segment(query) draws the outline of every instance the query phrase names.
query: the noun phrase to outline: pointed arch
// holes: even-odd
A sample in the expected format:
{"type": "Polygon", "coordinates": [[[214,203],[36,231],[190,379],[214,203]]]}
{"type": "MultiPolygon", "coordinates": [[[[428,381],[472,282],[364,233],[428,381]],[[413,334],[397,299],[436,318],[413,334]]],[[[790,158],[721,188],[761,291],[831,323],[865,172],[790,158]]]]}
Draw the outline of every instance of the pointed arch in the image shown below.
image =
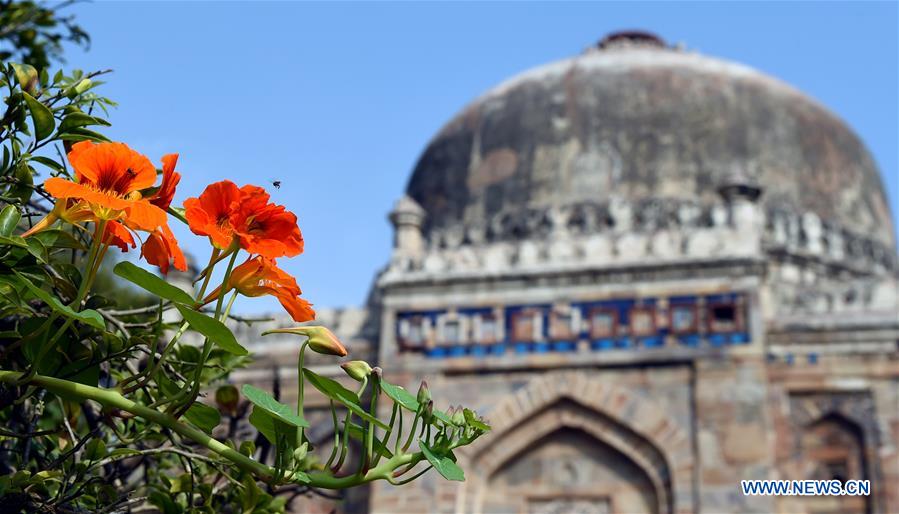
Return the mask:
{"type": "Polygon", "coordinates": [[[488,480],[499,468],[546,435],[562,428],[573,428],[585,433],[624,456],[642,470],[652,483],[658,503],[658,512],[690,512],[694,510],[695,494],[693,484],[694,464],[691,440],[677,421],[660,405],[619,385],[593,377],[584,372],[561,372],[547,374],[535,379],[499,404],[488,415],[494,427],[492,434],[481,443],[460,453],[477,475],[470,478],[458,496],[457,512],[478,512],[488,480]]]}

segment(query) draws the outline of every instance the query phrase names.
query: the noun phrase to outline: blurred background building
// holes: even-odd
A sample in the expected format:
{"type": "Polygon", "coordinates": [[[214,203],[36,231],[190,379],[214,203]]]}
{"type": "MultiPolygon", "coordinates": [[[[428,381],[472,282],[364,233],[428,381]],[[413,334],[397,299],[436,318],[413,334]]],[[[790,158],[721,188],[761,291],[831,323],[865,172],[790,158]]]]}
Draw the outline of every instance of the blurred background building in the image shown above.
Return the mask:
{"type": "MultiPolygon", "coordinates": [[[[337,331],[356,357],[381,365],[388,379],[413,391],[427,377],[440,409],[462,402],[485,414],[495,429],[459,457],[468,477],[466,483],[447,482],[434,472],[401,489],[380,483],[335,503],[327,499],[294,502],[297,511],[541,513],[682,512],[899,512],[899,324],[896,245],[890,211],[876,164],[852,130],[820,104],[786,84],[747,67],[670,46],[649,33],[625,32],[611,35],[578,56],[527,71],[495,87],[463,109],[429,142],[390,218],[395,228],[394,254],[375,281],[366,308],[322,311],[319,321],[337,331]],[[873,487],[869,497],[747,497],[739,486],[742,479],[868,479],[873,487]]],[[[284,402],[294,400],[296,340],[259,337],[262,330],[291,323],[282,319],[235,328],[238,336],[259,358],[254,366],[232,378],[279,390],[284,402]]],[[[312,427],[330,427],[330,413],[311,409],[312,427]]],[[[333,361],[322,360],[315,370],[341,378],[333,361]]],[[[332,434],[312,431],[310,437],[326,448],[332,434]]]]}

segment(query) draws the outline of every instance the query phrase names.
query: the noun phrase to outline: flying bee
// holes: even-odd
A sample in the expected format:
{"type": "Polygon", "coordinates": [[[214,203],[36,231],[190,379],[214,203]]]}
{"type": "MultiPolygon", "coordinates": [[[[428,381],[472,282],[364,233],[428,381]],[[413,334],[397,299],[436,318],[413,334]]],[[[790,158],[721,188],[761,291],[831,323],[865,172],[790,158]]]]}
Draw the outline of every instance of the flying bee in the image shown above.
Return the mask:
{"type": "Polygon", "coordinates": [[[270,183],[277,189],[280,189],[282,181],[278,179],[270,179],[270,183]]]}

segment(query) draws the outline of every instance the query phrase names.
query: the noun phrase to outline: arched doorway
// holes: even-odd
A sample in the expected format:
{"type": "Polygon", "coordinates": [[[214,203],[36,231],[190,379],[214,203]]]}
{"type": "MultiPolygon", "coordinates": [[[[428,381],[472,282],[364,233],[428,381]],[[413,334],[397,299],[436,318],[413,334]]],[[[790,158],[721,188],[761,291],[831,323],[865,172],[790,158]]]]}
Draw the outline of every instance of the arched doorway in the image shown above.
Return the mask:
{"type": "Polygon", "coordinates": [[[624,424],[570,397],[560,397],[525,416],[523,420],[492,439],[489,450],[474,456],[473,468],[482,472],[473,494],[471,510],[475,512],[537,514],[577,512],[596,514],[616,512],[639,513],[667,513],[673,511],[671,474],[666,458],[653,443],[624,424]]]}
{"type": "MultiPolygon", "coordinates": [[[[822,480],[862,480],[869,479],[865,454],[865,443],[862,429],[855,423],[838,414],[830,413],[809,424],[800,436],[800,442],[805,479],[822,480]]],[[[871,512],[871,506],[867,496],[810,496],[805,498],[809,512],[820,514],[865,514],[871,512]]]]}
{"type": "Polygon", "coordinates": [[[623,453],[583,430],[564,427],[540,438],[498,469],[488,480],[483,512],[512,512],[532,514],[609,514],[615,512],[636,512],[657,513],[659,505],[655,487],[646,472],[623,453]]]}

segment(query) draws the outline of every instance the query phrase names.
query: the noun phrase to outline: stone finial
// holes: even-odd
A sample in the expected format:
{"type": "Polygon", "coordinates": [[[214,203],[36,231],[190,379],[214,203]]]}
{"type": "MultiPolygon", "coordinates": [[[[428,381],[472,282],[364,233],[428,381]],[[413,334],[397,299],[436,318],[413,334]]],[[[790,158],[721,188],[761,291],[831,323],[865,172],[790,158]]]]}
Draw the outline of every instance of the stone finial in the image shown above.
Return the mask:
{"type": "Polygon", "coordinates": [[[389,219],[394,227],[394,249],[396,254],[412,257],[420,257],[424,250],[424,239],[422,230],[426,214],[424,210],[417,202],[407,195],[403,195],[395,204],[393,209],[389,215],[389,219]]]}
{"type": "Polygon", "coordinates": [[[762,188],[748,171],[742,165],[734,165],[729,172],[719,184],[718,190],[726,203],[730,225],[735,232],[731,234],[731,240],[724,244],[730,252],[745,255],[754,255],[760,253],[763,227],[763,218],[758,201],[762,193],[762,188]]]}
{"type": "Polygon", "coordinates": [[[723,179],[718,186],[718,192],[727,202],[732,204],[742,200],[755,203],[762,194],[762,188],[752,176],[743,168],[735,165],[731,170],[723,179]]]}

